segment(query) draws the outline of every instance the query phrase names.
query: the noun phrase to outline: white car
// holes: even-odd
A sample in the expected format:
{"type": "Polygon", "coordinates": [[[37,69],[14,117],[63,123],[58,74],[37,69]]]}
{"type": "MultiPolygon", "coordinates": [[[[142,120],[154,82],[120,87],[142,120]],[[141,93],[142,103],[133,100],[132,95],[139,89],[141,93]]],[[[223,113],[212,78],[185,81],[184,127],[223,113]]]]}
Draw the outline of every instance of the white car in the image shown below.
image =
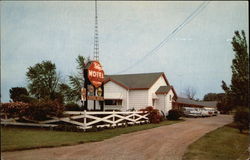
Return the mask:
{"type": "Polygon", "coordinates": [[[203,108],[208,112],[208,116],[213,116],[217,115],[215,109],[211,108],[203,108]]]}
{"type": "Polygon", "coordinates": [[[202,117],[207,117],[211,116],[211,115],[210,111],[204,108],[200,108],[202,117]]]}
{"type": "Polygon", "coordinates": [[[200,112],[198,108],[187,107],[183,107],[183,112],[186,117],[196,117],[194,118],[199,117],[201,117],[202,116],[201,111],[200,112]]]}
{"type": "Polygon", "coordinates": [[[219,112],[217,109],[213,108],[212,111],[213,109],[213,115],[216,116],[220,113],[219,112]]]}

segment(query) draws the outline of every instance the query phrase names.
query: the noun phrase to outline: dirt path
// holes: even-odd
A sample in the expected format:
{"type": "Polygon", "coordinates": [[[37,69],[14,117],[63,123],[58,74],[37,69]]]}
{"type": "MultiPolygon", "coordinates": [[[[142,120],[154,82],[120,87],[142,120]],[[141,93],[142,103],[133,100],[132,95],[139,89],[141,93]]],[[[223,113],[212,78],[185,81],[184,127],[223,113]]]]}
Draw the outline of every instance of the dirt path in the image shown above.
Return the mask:
{"type": "Polygon", "coordinates": [[[221,115],[216,117],[202,118],[189,118],[184,122],[176,124],[132,133],[119,136],[99,142],[96,142],[64,147],[36,149],[23,151],[10,152],[6,152],[2,153],[3,160],[180,160],[186,149],[188,145],[192,143],[198,139],[206,133],[211,131],[228,123],[232,122],[232,116],[225,115],[221,115]]]}

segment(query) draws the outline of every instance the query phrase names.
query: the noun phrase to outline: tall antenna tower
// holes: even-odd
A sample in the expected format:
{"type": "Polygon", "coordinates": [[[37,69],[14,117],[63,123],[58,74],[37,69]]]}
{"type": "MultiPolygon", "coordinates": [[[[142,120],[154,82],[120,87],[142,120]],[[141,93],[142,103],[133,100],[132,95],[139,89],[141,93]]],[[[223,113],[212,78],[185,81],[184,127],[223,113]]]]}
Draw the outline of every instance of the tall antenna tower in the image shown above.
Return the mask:
{"type": "Polygon", "coordinates": [[[95,0],[95,22],[94,37],[94,55],[93,59],[99,61],[99,46],[98,31],[98,22],[97,7],[97,0],[95,0]]]}

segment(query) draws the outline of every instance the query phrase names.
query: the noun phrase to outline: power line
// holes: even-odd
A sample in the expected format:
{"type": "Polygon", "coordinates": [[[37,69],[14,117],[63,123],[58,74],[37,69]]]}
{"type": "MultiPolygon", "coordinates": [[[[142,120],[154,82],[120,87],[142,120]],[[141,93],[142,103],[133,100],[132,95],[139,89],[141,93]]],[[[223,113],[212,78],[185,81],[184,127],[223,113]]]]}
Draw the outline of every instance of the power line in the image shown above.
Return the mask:
{"type": "Polygon", "coordinates": [[[132,65],[121,71],[116,73],[117,74],[125,72],[130,69],[136,66],[137,65],[149,56],[152,55],[162,47],[176,34],[186,25],[192,20],[207,6],[209,2],[207,1],[204,2],[197,7],[186,19],[171,32],[168,36],[155,47],[150,51],[143,56],[143,57],[132,64],[132,65]]]}

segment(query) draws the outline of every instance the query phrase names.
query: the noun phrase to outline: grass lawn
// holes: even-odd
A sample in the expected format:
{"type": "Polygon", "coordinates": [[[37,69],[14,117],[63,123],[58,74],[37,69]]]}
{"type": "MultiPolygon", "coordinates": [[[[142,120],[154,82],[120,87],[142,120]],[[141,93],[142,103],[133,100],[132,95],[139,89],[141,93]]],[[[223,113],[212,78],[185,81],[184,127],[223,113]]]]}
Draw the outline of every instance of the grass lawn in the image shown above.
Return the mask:
{"type": "Polygon", "coordinates": [[[200,139],[189,146],[187,151],[183,157],[183,160],[245,160],[248,158],[249,154],[247,150],[249,143],[249,139],[248,134],[240,134],[238,129],[233,128],[228,125],[211,132],[200,138],[200,139]]]}
{"type": "Polygon", "coordinates": [[[168,125],[184,121],[183,120],[175,121],[171,121],[167,120],[162,122],[158,124],[148,124],[132,126],[124,128],[107,129],[102,131],[94,132],[72,132],[56,131],[52,131],[43,129],[33,128],[28,128],[6,127],[1,127],[1,145],[2,151],[6,151],[17,150],[37,148],[44,147],[51,147],[67,145],[72,145],[82,143],[99,141],[116,136],[123,134],[134,132],[138,131],[157,127],[165,125],[168,125]]]}

